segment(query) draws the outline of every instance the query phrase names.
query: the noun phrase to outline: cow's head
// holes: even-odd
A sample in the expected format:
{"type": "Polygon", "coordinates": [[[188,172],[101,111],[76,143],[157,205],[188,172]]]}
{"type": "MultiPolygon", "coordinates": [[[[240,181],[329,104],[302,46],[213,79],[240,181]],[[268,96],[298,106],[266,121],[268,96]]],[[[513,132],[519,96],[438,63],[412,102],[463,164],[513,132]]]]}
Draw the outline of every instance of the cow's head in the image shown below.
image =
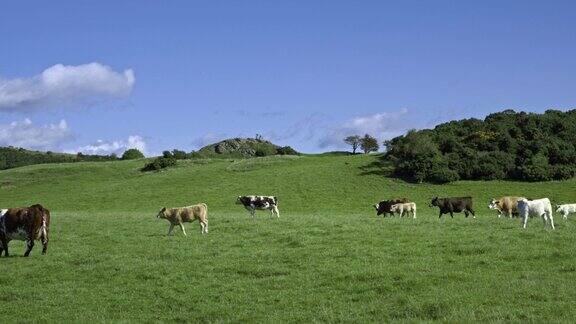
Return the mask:
{"type": "Polygon", "coordinates": [[[391,206],[390,207],[390,211],[394,213],[398,211],[400,207],[400,205],[399,204],[395,204],[391,206]]]}
{"type": "Polygon", "coordinates": [[[377,204],[372,205],[375,209],[377,212],[379,209],[379,203],[375,203],[377,204]]]}
{"type": "Polygon", "coordinates": [[[166,212],[167,208],[165,207],[163,207],[158,213],[156,217],[159,218],[166,218],[166,212]]]}
{"type": "Polygon", "coordinates": [[[555,205],[555,210],[556,212],[560,212],[561,208],[561,205],[557,205],[559,204],[555,205]]]}
{"type": "Polygon", "coordinates": [[[491,199],[488,206],[490,210],[500,210],[499,206],[500,202],[500,201],[493,199],[491,199]]]}
{"type": "Polygon", "coordinates": [[[429,204],[429,207],[432,207],[437,206],[438,201],[438,197],[433,197],[435,198],[431,198],[431,200],[429,204]]]}
{"type": "Polygon", "coordinates": [[[242,196],[238,196],[236,200],[236,204],[242,204],[242,196]]]}
{"type": "Polygon", "coordinates": [[[521,206],[526,206],[529,200],[525,198],[522,198],[518,199],[518,204],[519,208],[521,206]]]}

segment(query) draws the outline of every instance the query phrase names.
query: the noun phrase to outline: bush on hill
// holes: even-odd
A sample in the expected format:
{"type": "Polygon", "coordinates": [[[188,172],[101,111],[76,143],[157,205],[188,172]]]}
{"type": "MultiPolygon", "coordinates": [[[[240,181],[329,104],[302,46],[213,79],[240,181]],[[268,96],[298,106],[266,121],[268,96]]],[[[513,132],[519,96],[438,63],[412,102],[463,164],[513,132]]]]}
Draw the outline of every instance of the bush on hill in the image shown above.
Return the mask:
{"type": "Polygon", "coordinates": [[[153,171],[157,171],[166,168],[175,166],[177,163],[177,159],[171,156],[167,157],[165,156],[161,156],[163,157],[159,157],[148,163],[141,169],[142,172],[153,171]]]}
{"type": "Polygon", "coordinates": [[[128,160],[144,158],[144,154],[137,149],[133,148],[131,149],[129,149],[124,152],[121,158],[123,160],[128,160]]]}
{"type": "Polygon", "coordinates": [[[291,147],[289,146],[285,146],[283,147],[279,147],[276,152],[277,155],[299,155],[299,153],[291,147]]]}
{"type": "Polygon", "coordinates": [[[399,176],[406,177],[418,182],[451,182],[459,179],[486,180],[511,179],[529,181],[545,181],[553,179],[561,180],[573,177],[576,173],[576,110],[566,111],[548,110],[543,114],[516,112],[512,110],[505,111],[488,115],[484,120],[468,119],[441,124],[430,130],[410,131],[405,135],[397,137],[385,143],[387,151],[383,159],[393,162],[395,173],[399,176]]]}

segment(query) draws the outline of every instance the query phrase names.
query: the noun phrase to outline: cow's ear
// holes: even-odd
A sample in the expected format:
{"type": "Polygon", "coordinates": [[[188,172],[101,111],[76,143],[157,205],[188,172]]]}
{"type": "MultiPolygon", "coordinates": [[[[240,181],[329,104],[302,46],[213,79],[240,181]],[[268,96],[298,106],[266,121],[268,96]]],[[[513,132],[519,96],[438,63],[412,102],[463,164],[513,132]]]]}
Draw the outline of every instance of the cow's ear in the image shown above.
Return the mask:
{"type": "Polygon", "coordinates": [[[166,211],[166,207],[163,207],[161,210],[161,212],[165,212],[166,211]]]}

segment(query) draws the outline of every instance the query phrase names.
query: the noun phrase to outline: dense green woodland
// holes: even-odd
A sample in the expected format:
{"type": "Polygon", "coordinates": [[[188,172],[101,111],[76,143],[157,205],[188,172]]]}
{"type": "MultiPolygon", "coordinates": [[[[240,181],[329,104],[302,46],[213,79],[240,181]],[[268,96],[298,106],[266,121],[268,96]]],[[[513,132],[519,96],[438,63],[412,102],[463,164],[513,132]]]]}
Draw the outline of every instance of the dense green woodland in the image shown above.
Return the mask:
{"type": "Polygon", "coordinates": [[[576,110],[565,111],[548,110],[543,114],[516,112],[512,110],[506,110],[501,112],[488,115],[484,120],[474,119],[467,119],[440,124],[433,129],[415,130],[386,142],[387,152],[383,160],[393,162],[395,175],[414,181],[421,182],[445,183],[460,180],[497,180],[502,179],[532,181],[563,180],[571,178],[576,174],[576,110]]]}

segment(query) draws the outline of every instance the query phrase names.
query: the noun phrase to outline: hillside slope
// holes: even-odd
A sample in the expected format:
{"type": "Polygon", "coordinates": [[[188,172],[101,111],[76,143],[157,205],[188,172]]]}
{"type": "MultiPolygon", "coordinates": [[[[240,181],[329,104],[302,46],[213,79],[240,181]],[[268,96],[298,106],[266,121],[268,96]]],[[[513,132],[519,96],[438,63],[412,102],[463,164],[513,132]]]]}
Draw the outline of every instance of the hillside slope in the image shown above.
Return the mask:
{"type": "Polygon", "coordinates": [[[278,156],[235,160],[221,159],[189,160],[179,161],[178,167],[161,172],[146,173],[138,172],[145,160],[105,162],[87,162],[68,164],[37,165],[8,170],[0,171],[0,206],[19,206],[39,202],[54,210],[71,211],[142,211],[153,212],[163,206],[180,206],[202,201],[208,203],[212,211],[238,211],[238,206],[234,205],[235,196],[249,194],[275,195],[279,197],[281,210],[303,213],[315,213],[319,212],[371,214],[371,204],[381,199],[399,196],[411,198],[420,205],[422,212],[428,212],[426,205],[432,196],[470,195],[474,198],[478,211],[485,212],[488,198],[501,195],[523,195],[533,197],[549,197],[555,202],[569,202],[574,200],[573,194],[576,190],[576,180],[541,183],[462,181],[447,185],[412,184],[382,176],[380,168],[366,167],[377,160],[376,156],[355,155],[351,156],[278,156]]]}
{"type": "Polygon", "coordinates": [[[40,202],[52,210],[49,253],[42,257],[38,243],[29,258],[22,258],[24,242],[10,241],[11,258],[0,258],[0,266],[10,274],[0,277],[0,297],[4,310],[0,316],[2,322],[40,321],[45,322],[346,322],[434,321],[455,322],[565,322],[575,318],[576,283],[575,220],[556,217],[556,231],[542,229],[542,220],[530,220],[527,230],[522,230],[517,219],[499,219],[486,206],[491,195],[520,194],[536,197],[547,196],[557,201],[573,201],[576,181],[537,183],[493,182],[460,182],[442,186],[410,184],[381,176],[381,168],[365,168],[378,159],[374,156],[325,155],[321,156],[285,156],[232,160],[225,159],[180,161],[177,168],[155,173],[138,172],[146,160],[30,166],[0,172],[0,208],[40,202]],[[187,238],[178,229],[173,237],[166,236],[168,222],[154,218],[160,207],[186,205],[201,201],[208,202],[210,234],[200,235],[198,223],[186,224],[187,238]],[[433,195],[471,195],[475,198],[478,219],[465,219],[462,214],[438,220],[436,209],[427,208],[427,200],[433,195]],[[418,218],[376,217],[370,204],[390,196],[406,196],[418,202],[418,218]],[[267,194],[279,196],[280,219],[271,219],[266,212],[258,212],[254,220],[234,201],[238,194],[267,194]]]}

